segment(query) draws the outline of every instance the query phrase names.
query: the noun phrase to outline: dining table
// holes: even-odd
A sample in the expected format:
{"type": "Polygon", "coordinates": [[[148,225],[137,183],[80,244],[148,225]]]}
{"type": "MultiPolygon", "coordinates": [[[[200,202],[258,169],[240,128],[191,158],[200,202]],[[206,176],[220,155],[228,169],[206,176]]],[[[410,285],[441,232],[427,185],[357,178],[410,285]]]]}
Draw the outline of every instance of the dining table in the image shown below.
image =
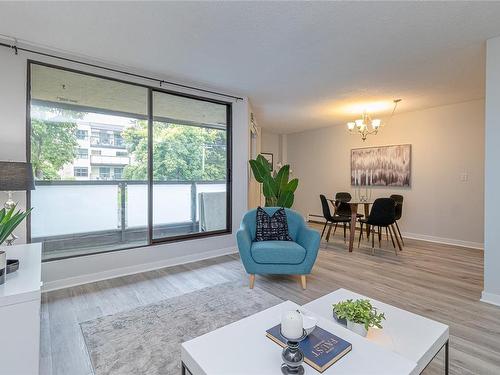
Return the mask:
{"type": "MultiPolygon", "coordinates": [[[[349,252],[352,252],[355,238],[355,232],[358,210],[361,205],[364,207],[364,213],[365,217],[368,217],[370,210],[370,206],[374,202],[370,200],[352,200],[346,203],[350,204],[351,214],[350,226],[349,237],[349,252]]],[[[368,237],[370,234],[370,225],[366,224],[366,233],[368,237]]],[[[335,206],[335,199],[328,199],[331,203],[335,206]]]]}

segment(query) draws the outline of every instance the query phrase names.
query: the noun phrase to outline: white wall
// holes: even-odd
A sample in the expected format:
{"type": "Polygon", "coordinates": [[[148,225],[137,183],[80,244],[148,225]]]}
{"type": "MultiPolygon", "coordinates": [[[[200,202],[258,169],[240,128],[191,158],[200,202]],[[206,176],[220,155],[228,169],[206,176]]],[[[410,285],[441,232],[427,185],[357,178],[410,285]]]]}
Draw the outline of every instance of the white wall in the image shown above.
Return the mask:
{"type": "Polygon", "coordinates": [[[484,290],[482,296],[482,301],[500,305],[500,232],[499,228],[500,220],[500,105],[500,37],[487,40],[486,86],[486,106],[485,171],[485,226],[484,231],[485,235],[484,262],[484,290]]]}
{"type": "MultiPolygon", "coordinates": [[[[254,113],[252,107],[251,103],[249,101],[249,112],[251,116],[248,121],[251,125],[249,129],[249,151],[248,160],[256,158],[261,151],[262,130],[259,126],[258,122],[254,113]]],[[[255,208],[261,204],[262,197],[261,194],[261,186],[255,179],[249,167],[248,170],[248,208],[255,208]]]]}
{"type": "Polygon", "coordinates": [[[266,130],[262,129],[261,152],[268,153],[273,153],[273,159],[275,164],[281,160],[281,154],[280,135],[266,130]]]}
{"type": "MultiPolygon", "coordinates": [[[[43,263],[42,276],[46,289],[56,288],[115,276],[203,258],[236,251],[234,234],[227,235],[114,252],[43,263]]],[[[0,160],[26,161],[26,74],[27,70],[26,59],[30,58],[55,64],[103,74],[101,71],[59,61],[21,53],[17,57],[7,48],[0,48],[0,160]]],[[[248,99],[233,101],[233,116],[232,195],[232,223],[233,233],[239,226],[240,220],[247,208],[247,162],[249,142],[248,122],[249,118],[248,99]]],[[[25,241],[25,228],[24,224],[15,231],[21,238],[19,244],[25,241]]],[[[25,193],[16,193],[15,198],[23,208],[25,204],[25,193]]],[[[110,73],[103,73],[107,76],[144,83],[140,81],[110,73]]],[[[183,90],[189,93],[200,94],[195,91],[183,90]]]]}
{"type": "Polygon", "coordinates": [[[265,129],[262,129],[262,152],[267,153],[273,153],[274,166],[276,169],[276,163],[280,162],[284,165],[287,161],[287,134],[281,134],[275,133],[265,129]]]}
{"type": "Polygon", "coordinates": [[[352,148],[408,143],[412,145],[412,179],[410,188],[373,188],[373,197],[387,196],[393,193],[402,194],[405,199],[401,229],[407,236],[480,248],[483,244],[484,100],[477,100],[468,102],[395,115],[389,124],[381,129],[378,135],[369,137],[364,143],[359,136],[348,135],[345,124],[288,135],[288,162],[300,181],[294,206],[305,215],[321,213],[319,194],[332,196],[339,191],[352,191],[350,184],[350,152],[352,148]],[[460,178],[462,173],[467,173],[468,181],[462,182],[460,178]]]}

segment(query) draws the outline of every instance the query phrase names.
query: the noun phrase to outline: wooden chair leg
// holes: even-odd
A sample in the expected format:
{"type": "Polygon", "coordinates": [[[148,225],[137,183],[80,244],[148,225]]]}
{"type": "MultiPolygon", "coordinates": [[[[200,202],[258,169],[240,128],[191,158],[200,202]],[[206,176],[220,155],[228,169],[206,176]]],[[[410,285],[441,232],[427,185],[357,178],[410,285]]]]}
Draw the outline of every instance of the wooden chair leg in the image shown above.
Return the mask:
{"type": "Polygon", "coordinates": [[[372,225],[371,229],[372,239],[372,257],[374,254],[374,241],[375,231],[372,225]]]}
{"type": "Polygon", "coordinates": [[[346,241],[346,223],[344,223],[343,226],[344,241],[345,244],[346,241]]]}
{"type": "Polygon", "coordinates": [[[378,230],[378,236],[379,248],[381,248],[381,228],[379,225],[378,230]]]}
{"type": "Polygon", "coordinates": [[[334,236],[338,225],[338,223],[335,223],[335,225],[334,230],[332,235],[334,236]]]}
{"type": "MultiPolygon", "coordinates": [[[[391,240],[392,240],[395,253],[396,257],[398,254],[398,249],[397,249],[395,244],[394,242],[393,233],[393,229],[392,231],[390,226],[389,228],[389,231],[391,235],[391,240]]],[[[396,234],[394,231],[394,236],[395,238],[396,234]]],[[[398,244],[399,246],[399,243],[398,244]]]]}
{"type": "Polygon", "coordinates": [[[330,236],[331,231],[333,223],[330,223],[328,231],[326,237],[326,241],[329,242],[330,236]]]}
{"type": "Polygon", "coordinates": [[[361,229],[360,227],[360,233],[358,243],[358,249],[360,246],[360,242],[362,237],[363,229],[363,224],[361,221],[360,225],[361,229]]]}
{"type": "Polygon", "coordinates": [[[255,274],[250,274],[249,286],[251,290],[252,289],[254,288],[255,278],[255,274]]]}
{"type": "Polygon", "coordinates": [[[395,222],[397,230],[399,234],[399,236],[401,240],[402,246],[404,246],[404,241],[400,230],[398,225],[397,221],[395,222]]]}
{"type": "Polygon", "coordinates": [[[398,247],[400,251],[402,251],[402,247],[400,242],[399,239],[398,234],[397,236],[396,229],[395,230],[394,225],[390,225],[389,229],[392,230],[393,233],[398,247]]]}
{"type": "MultiPolygon", "coordinates": [[[[396,249],[396,244],[395,244],[393,236],[392,231],[389,230],[388,232],[390,233],[390,236],[394,249],[396,249]]],[[[389,227],[386,227],[386,231],[388,228],[389,227]]]]}
{"type": "Polygon", "coordinates": [[[325,232],[328,222],[325,222],[325,224],[322,231],[320,239],[321,238],[323,238],[325,232]]]}
{"type": "Polygon", "coordinates": [[[389,242],[389,236],[387,227],[385,227],[386,237],[387,242],[389,242]]]}
{"type": "Polygon", "coordinates": [[[303,287],[301,288],[305,290],[307,286],[307,284],[306,275],[300,275],[301,285],[303,287]]]}

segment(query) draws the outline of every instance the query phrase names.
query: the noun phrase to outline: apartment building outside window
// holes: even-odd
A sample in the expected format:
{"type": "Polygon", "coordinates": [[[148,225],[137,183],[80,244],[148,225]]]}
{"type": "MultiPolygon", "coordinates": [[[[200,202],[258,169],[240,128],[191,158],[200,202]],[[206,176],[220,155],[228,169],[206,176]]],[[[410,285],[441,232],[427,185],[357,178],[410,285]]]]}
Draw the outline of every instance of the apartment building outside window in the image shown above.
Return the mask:
{"type": "Polygon", "coordinates": [[[88,149],[84,148],[77,148],[77,158],[80,159],[88,159],[88,149]]]}
{"type": "Polygon", "coordinates": [[[79,140],[84,140],[88,138],[88,132],[87,130],[77,129],[76,132],[76,138],[79,140]]]}
{"type": "Polygon", "coordinates": [[[87,177],[88,175],[88,168],[86,167],[74,167],[74,176],[77,177],[87,177]]]}

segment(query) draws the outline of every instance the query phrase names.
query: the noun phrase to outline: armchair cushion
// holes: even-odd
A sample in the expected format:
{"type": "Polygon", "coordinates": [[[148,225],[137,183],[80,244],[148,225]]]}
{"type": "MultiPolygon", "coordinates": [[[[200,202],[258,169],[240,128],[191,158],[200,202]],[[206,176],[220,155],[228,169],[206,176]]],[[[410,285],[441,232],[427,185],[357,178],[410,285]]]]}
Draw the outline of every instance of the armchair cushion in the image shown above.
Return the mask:
{"type": "Polygon", "coordinates": [[[290,241],[263,241],[259,242],[253,242],[251,248],[251,255],[255,262],[261,264],[299,264],[303,262],[306,256],[306,250],[296,242],[290,241]]]}
{"type": "Polygon", "coordinates": [[[287,241],[291,241],[288,231],[287,216],[284,208],[279,209],[271,215],[260,207],[258,207],[256,217],[256,232],[255,241],[268,241],[272,240],[287,241]]]}

